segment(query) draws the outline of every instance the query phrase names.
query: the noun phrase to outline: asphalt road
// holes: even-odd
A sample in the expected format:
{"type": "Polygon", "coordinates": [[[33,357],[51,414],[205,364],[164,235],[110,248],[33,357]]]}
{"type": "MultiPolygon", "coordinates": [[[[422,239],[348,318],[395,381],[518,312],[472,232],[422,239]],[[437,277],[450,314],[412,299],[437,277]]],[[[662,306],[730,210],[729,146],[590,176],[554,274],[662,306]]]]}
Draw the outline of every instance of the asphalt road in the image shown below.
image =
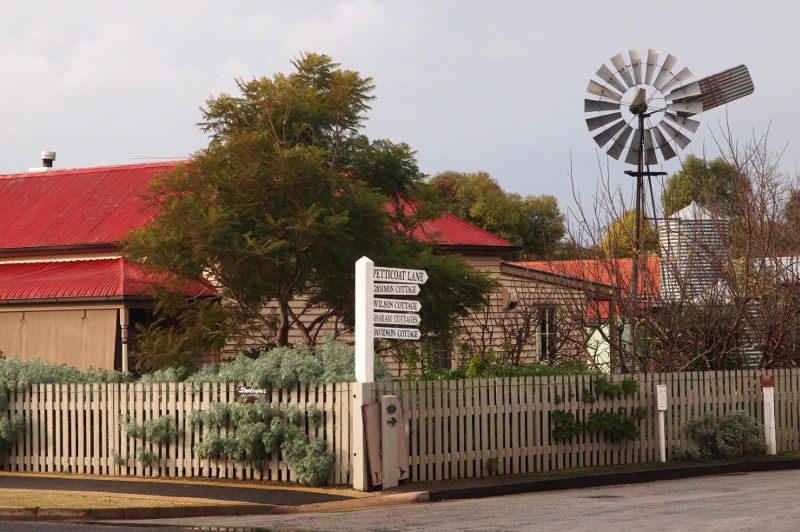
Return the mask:
{"type": "Polygon", "coordinates": [[[798,501],[800,470],[774,471],[730,474],[622,485],[530,493],[477,499],[422,503],[368,510],[328,513],[305,513],[282,515],[207,517],[200,519],[176,519],[127,522],[128,525],[166,525],[276,530],[341,531],[365,530],[388,531],[504,531],[537,530],[558,531],[612,529],[616,531],[751,530],[797,530],[800,526],[800,505],[798,501]]]}

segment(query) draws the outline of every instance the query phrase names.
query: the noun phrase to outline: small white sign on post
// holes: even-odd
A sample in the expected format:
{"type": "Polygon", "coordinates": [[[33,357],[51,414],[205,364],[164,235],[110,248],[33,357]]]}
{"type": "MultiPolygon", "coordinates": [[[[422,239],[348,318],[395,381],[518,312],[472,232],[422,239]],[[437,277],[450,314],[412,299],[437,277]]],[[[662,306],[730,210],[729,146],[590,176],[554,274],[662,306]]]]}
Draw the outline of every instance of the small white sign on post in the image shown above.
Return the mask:
{"type": "Polygon", "coordinates": [[[420,285],[416,284],[402,283],[374,283],[374,295],[381,295],[406,296],[414,296],[420,294],[420,285]]]}
{"type": "Polygon", "coordinates": [[[666,462],[666,449],[665,420],[665,416],[667,408],[667,386],[660,384],[656,386],[658,418],[658,428],[659,456],[660,462],[666,462]]]}
{"type": "Polygon", "coordinates": [[[420,331],[415,328],[401,328],[379,327],[374,327],[374,337],[379,338],[403,340],[416,340],[420,339],[421,335],[420,331]]]}
{"type": "Polygon", "coordinates": [[[420,315],[413,313],[379,312],[374,312],[374,323],[377,325],[390,325],[410,326],[415,327],[421,323],[420,315]]]}
{"type": "Polygon", "coordinates": [[[667,411],[667,389],[666,385],[657,385],[657,405],[658,411],[667,411]]]}
{"type": "Polygon", "coordinates": [[[422,307],[421,303],[416,300],[386,299],[379,298],[373,298],[373,308],[376,310],[390,312],[410,312],[414,313],[420,311],[422,307]]]}
{"type": "Polygon", "coordinates": [[[403,283],[423,284],[427,282],[428,278],[427,272],[423,270],[397,268],[379,267],[374,267],[373,274],[373,280],[376,282],[403,283]]]}

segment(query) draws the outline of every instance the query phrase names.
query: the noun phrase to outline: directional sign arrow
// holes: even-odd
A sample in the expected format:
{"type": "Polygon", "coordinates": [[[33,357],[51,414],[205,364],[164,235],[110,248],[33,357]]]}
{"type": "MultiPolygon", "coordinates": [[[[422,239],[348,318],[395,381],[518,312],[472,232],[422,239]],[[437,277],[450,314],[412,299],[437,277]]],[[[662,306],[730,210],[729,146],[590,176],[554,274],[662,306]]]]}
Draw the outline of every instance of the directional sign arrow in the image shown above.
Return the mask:
{"type": "Polygon", "coordinates": [[[374,283],[374,293],[378,295],[418,295],[420,292],[420,286],[417,284],[403,283],[397,284],[391,283],[374,283]]]}
{"type": "Polygon", "coordinates": [[[378,282],[388,282],[403,283],[424,284],[428,279],[427,271],[422,270],[395,268],[381,267],[375,266],[373,269],[373,281],[378,282]]]}
{"type": "Polygon", "coordinates": [[[373,298],[373,308],[378,311],[397,312],[419,312],[421,309],[421,303],[416,300],[403,300],[393,299],[373,298]]]}
{"type": "Polygon", "coordinates": [[[379,338],[411,340],[418,340],[421,336],[419,329],[408,328],[374,327],[374,337],[379,338]]]}
{"type": "Polygon", "coordinates": [[[418,314],[412,314],[389,312],[374,312],[374,324],[393,325],[418,326],[421,322],[421,319],[418,314]]]}

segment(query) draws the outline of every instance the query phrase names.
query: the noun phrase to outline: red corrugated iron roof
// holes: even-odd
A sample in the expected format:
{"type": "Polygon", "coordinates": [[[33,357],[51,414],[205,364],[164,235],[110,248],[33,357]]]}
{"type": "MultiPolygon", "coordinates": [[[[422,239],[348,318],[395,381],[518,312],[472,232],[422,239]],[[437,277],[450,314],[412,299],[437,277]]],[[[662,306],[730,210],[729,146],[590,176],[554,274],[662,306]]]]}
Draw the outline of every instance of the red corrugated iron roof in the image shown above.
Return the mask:
{"type": "MultiPolygon", "coordinates": [[[[632,267],[633,263],[631,258],[622,258],[620,259],[566,260],[546,261],[526,261],[512,263],[523,267],[566,275],[619,288],[624,295],[630,294],[632,267]]],[[[647,257],[644,261],[644,268],[639,273],[640,293],[660,294],[660,257],[647,257]]]]}
{"type": "Polygon", "coordinates": [[[57,169],[0,176],[0,196],[3,200],[0,216],[0,249],[39,248],[107,244],[118,244],[131,229],[147,224],[158,212],[138,196],[155,176],[174,167],[176,161],[61,170],[57,169]]]}
{"type": "MultiPolygon", "coordinates": [[[[630,295],[633,260],[629,258],[619,259],[570,260],[556,261],[529,261],[512,263],[522,267],[550,272],[603,284],[619,289],[623,297],[630,295]]],[[[647,257],[644,262],[644,268],[639,273],[640,296],[645,299],[648,294],[660,295],[660,257],[647,257]]],[[[586,318],[606,320],[610,318],[611,312],[611,301],[604,299],[587,300],[586,318]]]]}
{"type": "MultiPolygon", "coordinates": [[[[3,207],[0,211],[0,250],[69,246],[115,245],[120,243],[131,229],[146,225],[159,211],[138,196],[156,176],[173,168],[179,161],[146,163],[61,170],[57,169],[6,175],[0,175],[0,195],[3,199],[3,207]]],[[[421,224],[413,232],[414,236],[422,240],[435,242],[441,246],[461,246],[514,248],[513,244],[450,214],[421,224]]],[[[406,203],[403,208],[411,212],[413,207],[406,203]]]]}
{"type": "MultiPolygon", "coordinates": [[[[140,267],[121,258],[107,259],[0,264],[0,300],[60,299],[65,298],[101,298],[118,299],[124,297],[150,296],[153,277],[142,271],[140,267]]],[[[197,282],[186,286],[187,295],[212,295],[211,288],[197,282]]]]}
{"type": "MultiPolygon", "coordinates": [[[[415,227],[411,234],[420,241],[433,242],[443,248],[476,248],[495,249],[502,252],[517,249],[514,244],[449,213],[445,213],[437,218],[423,222],[415,227]]],[[[415,207],[411,204],[406,202],[401,205],[406,215],[414,215],[415,207]]]]}

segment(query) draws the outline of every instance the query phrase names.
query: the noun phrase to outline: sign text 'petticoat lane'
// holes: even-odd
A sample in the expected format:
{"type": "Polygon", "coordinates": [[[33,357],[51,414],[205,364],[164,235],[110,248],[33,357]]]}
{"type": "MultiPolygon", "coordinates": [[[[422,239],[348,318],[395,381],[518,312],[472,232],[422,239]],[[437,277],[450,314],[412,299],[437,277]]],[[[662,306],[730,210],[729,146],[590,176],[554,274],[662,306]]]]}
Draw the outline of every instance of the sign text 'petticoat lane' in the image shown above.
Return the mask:
{"type": "Polygon", "coordinates": [[[376,266],[373,270],[373,281],[378,282],[423,284],[429,279],[426,271],[422,270],[398,268],[380,267],[376,266]]]}

